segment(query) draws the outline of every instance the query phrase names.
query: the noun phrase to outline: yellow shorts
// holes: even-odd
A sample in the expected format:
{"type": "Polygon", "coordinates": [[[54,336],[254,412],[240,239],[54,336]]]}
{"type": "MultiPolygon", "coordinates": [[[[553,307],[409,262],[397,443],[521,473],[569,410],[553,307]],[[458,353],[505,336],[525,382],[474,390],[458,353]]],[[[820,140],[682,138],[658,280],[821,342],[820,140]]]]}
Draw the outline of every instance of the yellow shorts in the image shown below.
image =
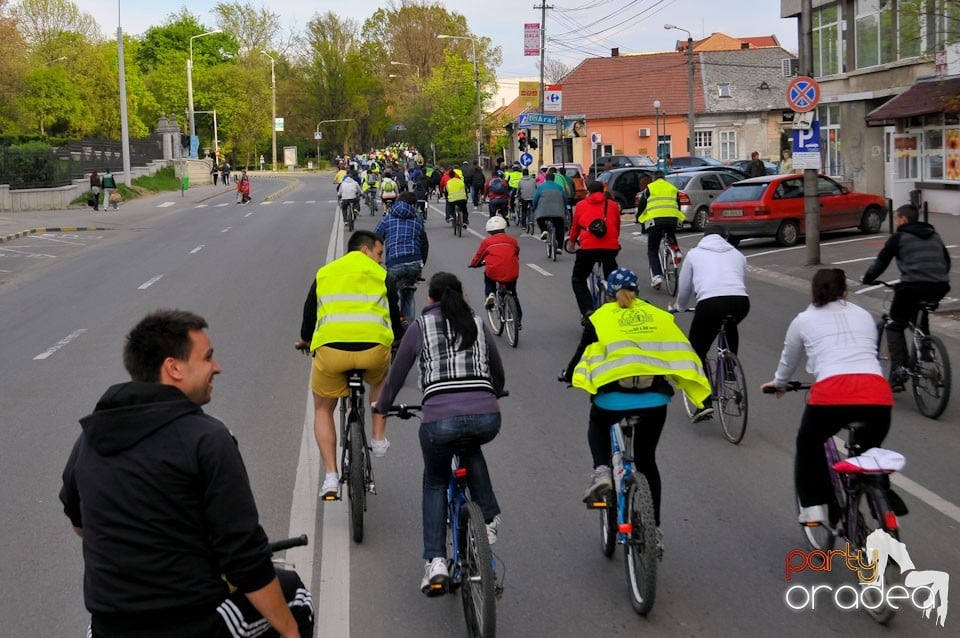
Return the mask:
{"type": "Polygon", "coordinates": [[[388,346],[378,345],[366,350],[358,351],[349,351],[323,346],[315,350],[311,378],[311,389],[317,395],[324,398],[345,397],[349,394],[345,373],[353,369],[364,370],[364,381],[370,385],[377,385],[383,381],[389,368],[391,357],[391,350],[388,346]]]}

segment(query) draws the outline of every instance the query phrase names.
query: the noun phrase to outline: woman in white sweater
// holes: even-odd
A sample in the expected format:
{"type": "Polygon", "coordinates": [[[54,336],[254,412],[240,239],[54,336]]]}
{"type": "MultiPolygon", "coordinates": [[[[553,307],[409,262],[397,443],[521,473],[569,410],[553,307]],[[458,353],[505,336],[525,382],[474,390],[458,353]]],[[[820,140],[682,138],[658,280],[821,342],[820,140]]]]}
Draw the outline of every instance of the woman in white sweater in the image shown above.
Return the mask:
{"type": "Polygon", "coordinates": [[[796,490],[801,507],[800,523],[835,522],[838,514],[823,447],[824,442],[850,422],[865,423],[859,442],[864,450],[881,445],[890,427],[893,396],[890,387],[882,373],[876,351],[876,323],[865,309],[847,301],[846,277],[843,269],[818,270],[812,281],[812,304],[792,321],[787,331],[784,345],[774,379],[762,386],[778,388],[777,397],[783,396],[782,389],[793,376],[805,354],[807,371],[815,377],[798,430],[795,469],[796,490]]]}
{"type": "MultiPolygon", "coordinates": [[[[688,338],[695,352],[703,362],[711,346],[718,334],[725,317],[732,316],[732,321],[727,324],[726,332],[728,347],[735,355],[738,351],[739,337],[737,325],[747,316],[750,306],[745,284],[746,260],[742,253],[726,241],[726,231],[720,226],[711,224],[705,228],[703,237],[696,247],[689,252],[680,271],[677,302],[671,310],[686,309],[692,297],[696,298],[695,314],[690,327],[688,338]]],[[[694,415],[692,421],[697,422],[710,417],[714,411],[709,398],[694,415]]]]}

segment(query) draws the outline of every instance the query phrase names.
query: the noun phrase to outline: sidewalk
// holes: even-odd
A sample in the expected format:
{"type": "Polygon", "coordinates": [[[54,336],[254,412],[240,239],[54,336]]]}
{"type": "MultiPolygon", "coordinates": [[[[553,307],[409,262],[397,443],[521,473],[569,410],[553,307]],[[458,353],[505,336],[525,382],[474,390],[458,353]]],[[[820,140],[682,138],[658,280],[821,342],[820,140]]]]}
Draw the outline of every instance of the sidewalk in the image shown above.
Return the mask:
{"type": "MultiPolygon", "coordinates": [[[[226,186],[201,185],[193,186],[185,191],[165,191],[122,202],[118,211],[102,208],[97,212],[88,206],[78,206],[62,210],[46,211],[0,211],[0,243],[37,233],[48,232],[69,232],[87,230],[111,230],[138,223],[152,215],[157,214],[157,202],[176,200],[178,205],[195,206],[213,198],[235,194],[235,185],[226,186]]],[[[276,176],[260,176],[255,174],[251,175],[251,186],[254,202],[267,201],[280,197],[297,186],[300,181],[294,176],[284,173],[276,176]]]]}

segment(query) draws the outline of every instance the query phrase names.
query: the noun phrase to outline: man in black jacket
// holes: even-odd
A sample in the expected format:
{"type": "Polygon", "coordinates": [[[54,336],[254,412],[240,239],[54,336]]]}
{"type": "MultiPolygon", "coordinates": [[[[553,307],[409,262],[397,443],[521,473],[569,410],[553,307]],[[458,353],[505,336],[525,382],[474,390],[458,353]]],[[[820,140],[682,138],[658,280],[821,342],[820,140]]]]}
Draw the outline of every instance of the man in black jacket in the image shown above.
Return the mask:
{"type": "Polygon", "coordinates": [[[259,636],[312,636],[313,612],[311,596],[295,572],[275,570],[237,443],[225,425],[200,409],[211,399],[213,377],[220,373],[203,318],[181,310],[158,310],[146,316],[127,336],[123,362],[133,381],[110,386],[91,414],[80,421],[83,430],[65,467],[60,495],[64,510],[83,540],[85,605],[91,613],[92,637],[245,636],[255,627],[259,636]],[[227,580],[236,590],[232,595],[227,580]]]}
{"type": "Polygon", "coordinates": [[[921,302],[939,302],[949,291],[950,256],[942,240],[932,225],[919,221],[918,209],[908,204],[898,208],[895,215],[896,232],[892,234],[862,278],[863,283],[872,284],[884,271],[894,257],[901,274],[900,281],[896,286],[889,312],[891,320],[886,329],[890,355],[890,383],[894,391],[902,391],[906,380],[902,368],[908,365],[908,354],[904,331],[908,323],[916,322],[921,302]]]}

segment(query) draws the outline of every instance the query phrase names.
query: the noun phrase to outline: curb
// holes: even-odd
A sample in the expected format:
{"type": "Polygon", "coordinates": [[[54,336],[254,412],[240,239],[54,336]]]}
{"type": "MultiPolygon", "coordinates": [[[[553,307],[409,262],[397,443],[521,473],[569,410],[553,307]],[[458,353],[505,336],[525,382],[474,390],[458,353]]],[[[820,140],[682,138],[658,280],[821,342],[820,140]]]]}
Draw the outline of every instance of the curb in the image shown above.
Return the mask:
{"type": "Polygon", "coordinates": [[[291,183],[285,186],[278,191],[270,194],[265,197],[263,201],[272,201],[276,198],[281,197],[287,193],[298,187],[301,183],[299,179],[294,178],[291,183]]]}
{"type": "Polygon", "coordinates": [[[44,227],[34,228],[0,237],[0,243],[2,243],[25,237],[36,233],[57,232],[99,231],[104,231],[113,230],[112,228],[91,226],[79,226],[75,227],[44,227]]]}

